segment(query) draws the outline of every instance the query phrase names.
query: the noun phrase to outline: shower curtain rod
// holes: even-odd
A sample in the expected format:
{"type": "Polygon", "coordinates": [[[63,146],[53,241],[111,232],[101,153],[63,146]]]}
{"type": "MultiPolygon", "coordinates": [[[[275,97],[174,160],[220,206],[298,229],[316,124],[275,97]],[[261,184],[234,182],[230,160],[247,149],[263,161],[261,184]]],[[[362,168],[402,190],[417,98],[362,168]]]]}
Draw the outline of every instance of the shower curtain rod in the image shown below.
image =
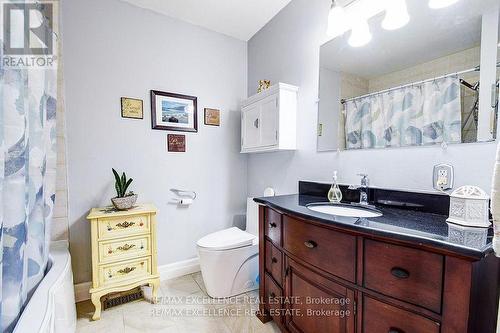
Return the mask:
{"type": "MultiPolygon", "coordinates": [[[[387,89],[372,93],[367,94],[360,96],[347,99],[341,99],[341,104],[345,104],[347,102],[354,100],[376,95],[411,86],[428,82],[456,75],[459,75],[480,70],[480,66],[476,66],[476,67],[468,69],[453,73],[447,74],[429,79],[424,80],[403,85],[387,89]]],[[[500,62],[497,62],[496,67],[500,67],[500,62]]]]}

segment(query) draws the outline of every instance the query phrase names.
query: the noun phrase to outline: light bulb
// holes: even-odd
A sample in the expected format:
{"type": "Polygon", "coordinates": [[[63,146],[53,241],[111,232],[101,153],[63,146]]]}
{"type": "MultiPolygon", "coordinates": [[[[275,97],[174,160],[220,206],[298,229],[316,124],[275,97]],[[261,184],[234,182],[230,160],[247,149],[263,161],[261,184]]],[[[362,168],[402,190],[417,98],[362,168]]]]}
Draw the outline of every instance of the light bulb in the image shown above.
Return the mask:
{"type": "Polygon", "coordinates": [[[459,1],[460,0],[430,0],[429,3],[429,7],[433,9],[438,9],[447,7],[459,1]]]}
{"type": "Polygon", "coordinates": [[[395,30],[400,28],[404,26],[408,23],[410,19],[407,8],[405,0],[387,0],[386,14],[385,18],[382,22],[382,27],[386,30],[395,30]]]}
{"type": "Polygon", "coordinates": [[[348,41],[349,45],[353,47],[359,47],[363,46],[367,44],[371,41],[372,37],[372,35],[370,31],[369,26],[366,20],[359,19],[354,25],[352,30],[351,35],[348,41]]]}
{"type": "Polygon", "coordinates": [[[345,12],[343,7],[335,4],[333,1],[329,14],[328,19],[328,28],[327,33],[329,37],[333,38],[343,34],[347,29],[347,21],[345,12]]]}

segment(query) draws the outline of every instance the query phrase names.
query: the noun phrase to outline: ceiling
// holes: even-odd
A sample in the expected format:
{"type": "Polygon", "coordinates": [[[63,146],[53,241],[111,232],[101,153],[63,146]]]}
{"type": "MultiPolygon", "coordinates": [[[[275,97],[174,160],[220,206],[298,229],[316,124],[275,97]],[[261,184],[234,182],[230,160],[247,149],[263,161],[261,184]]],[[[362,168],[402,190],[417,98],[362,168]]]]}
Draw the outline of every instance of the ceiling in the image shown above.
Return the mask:
{"type": "Polygon", "coordinates": [[[386,31],[380,26],[385,14],[381,13],[370,19],[369,24],[373,36],[370,43],[362,47],[357,48],[349,46],[347,41],[350,35],[350,31],[326,43],[321,48],[321,66],[327,68],[341,72],[349,73],[368,78],[400,70],[479,45],[481,40],[481,14],[489,8],[496,0],[462,0],[452,6],[439,10],[429,9],[427,1],[419,0],[407,0],[408,11],[410,16],[410,22],[403,28],[393,31],[386,31]]]}
{"type": "Polygon", "coordinates": [[[196,25],[245,41],[247,41],[264,26],[282,9],[292,0],[191,0],[121,0],[140,7],[144,8],[196,25]]]}

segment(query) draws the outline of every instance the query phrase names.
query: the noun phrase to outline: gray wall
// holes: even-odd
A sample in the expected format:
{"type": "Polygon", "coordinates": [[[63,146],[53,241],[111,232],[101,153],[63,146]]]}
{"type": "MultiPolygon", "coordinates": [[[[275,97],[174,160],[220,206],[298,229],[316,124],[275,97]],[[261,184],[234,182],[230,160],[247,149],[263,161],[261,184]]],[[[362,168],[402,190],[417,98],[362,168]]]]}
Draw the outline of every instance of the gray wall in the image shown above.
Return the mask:
{"type": "Polygon", "coordinates": [[[70,242],[75,283],[89,281],[91,277],[89,224],[85,218],[90,208],[109,204],[114,191],[111,167],[124,170],[134,179],[132,190],[139,194],[139,202],[154,202],[158,207],[158,257],[160,265],[196,257],[196,241],[205,234],[230,226],[234,215],[244,213],[246,192],[246,156],[239,154],[240,117],[239,103],[246,95],[247,46],[244,42],[144,10],[116,0],[70,0],[63,2],[62,11],[63,19],[68,160],[70,242]],[[195,134],[186,133],[187,153],[167,153],[166,148],[166,131],[151,130],[149,89],[174,92],[197,96],[199,132],[195,134]],[[144,120],[122,119],[120,115],[120,96],[136,97],[144,100],[144,120]],[[167,203],[171,197],[170,188],[193,189],[199,196],[189,209],[181,209],[167,203]],[[203,126],[203,107],[219,108],[222,113],[221,127],[203,126]]]}
{"type": "Polygon", "coordinates": [[[445,150],[439,147],[405,148],[378,150],[332,152],[316,153],[316,144],[317,104],[319,75],[319,47],[325,36],[330,0],[294,0],[250,40],[248,46],[248,95],[256,93],[258,79],[269,79],[273,82],[281,81],[299,86],[298,121],[298,151],[250,155],[248,162],[248,189],[250,195],[260,194],[266,186],[273,186],[278,194],[297,192],[297,180],[309,180],[330,181],[334,170],[339,170],[339,181],[345,183],[360,183],[356,173],[367,172],[374,186],[420,190],[432,190],[432,169],[434,164],[441,162],[451,163],[455,166],[456,186],[468,184],[477,185],[489,192],[495,156],[495,143],[483,143],[460,145],[451,145],[445,150]]]}

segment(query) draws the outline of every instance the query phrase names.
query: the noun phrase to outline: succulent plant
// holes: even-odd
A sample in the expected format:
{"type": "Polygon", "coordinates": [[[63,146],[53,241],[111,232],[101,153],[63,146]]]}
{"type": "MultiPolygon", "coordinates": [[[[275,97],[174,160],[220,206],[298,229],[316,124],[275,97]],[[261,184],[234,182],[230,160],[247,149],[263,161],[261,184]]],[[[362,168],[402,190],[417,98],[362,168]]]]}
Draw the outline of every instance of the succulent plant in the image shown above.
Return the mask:
{"type": "Polygon", "coordinates": [[[115,188],[117,193],[117,197],[120,198],[125,197],[131,195],[133,195],[133,192],[128,192],[127,194],[127,190],[133,180],[132,178],[128,179],[127,178],[125,172],[122,173],[121,178],[117,171],[113,168],[112,171],[114,175],[115,179],[115,188]]]}

